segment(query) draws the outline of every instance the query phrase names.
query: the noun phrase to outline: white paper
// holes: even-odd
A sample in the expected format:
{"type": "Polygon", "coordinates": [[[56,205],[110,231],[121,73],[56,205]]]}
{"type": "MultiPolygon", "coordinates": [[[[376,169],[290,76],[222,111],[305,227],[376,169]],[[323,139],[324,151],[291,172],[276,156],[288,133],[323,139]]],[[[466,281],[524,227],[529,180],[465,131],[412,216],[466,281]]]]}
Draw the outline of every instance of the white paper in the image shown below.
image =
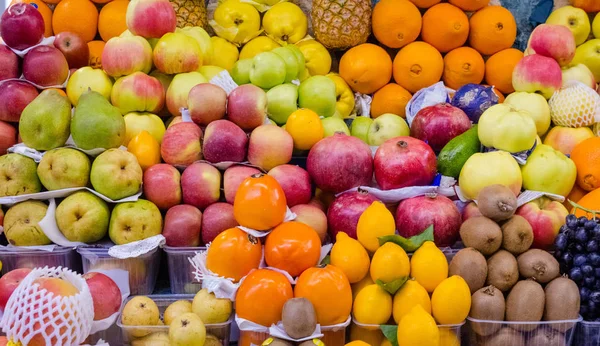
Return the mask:
{"type": "Polygon", "coordinates": [[[7,45],[6,46],[12,50],[15,54],[21,58],[24,58],[27,53],[33,49],[39,46],[53,46],[55,38],[56,37],[52,36],[50,37],[45,37],[37,44],[22,51],[14,49],[7,45]]]}
{"type": "Polygon", "coordinates": [[[191,118],[191,116],[189,110],[186,108],[182,107],[181,109],[180,107],[181,118],[182,116],[182,122],[193,122],[193,120],[191,118]]]}
{"type": "Polygon", "coordinates": [[[258,324],[248,320],[241,318],[236,314],[235,317],[235,321],[240,331],[254,332],[259,333],[269,333],[269,328],[258,324]]]}
{"type": "Polygon", "coordinates": [[[355,102],[355,107],[354,109],[358,117],[359,116],[370,117],[370,110],[372,101],[372,97],[369,95],[356,92],[354,96],[355,102]]]}
{"type": "Polygon", "coordinates": [[[61,246],[68,247],[76,247],[86,245],[85,243],[81,242],[77,242],[69,241],[58,228],[56,221],[55,210],[56,212],[56,203],[54,198],[50,198],[48,208],[45,216],[38,224],[45,235],[54,243],[61,246]]]}
{"type": "Polygon", "coordinates": [[[78,191],[85,190],[92,193],[102,199],[106,202],[114,204],[129,202],[134,202],[138,200],[142,193],[142,189],[137,193],[131,196],[118,200],[113,200],[99,193],[92,189],[85,187],[79,187],[77,188],[70,188],[50,191],[46,191],[37,193],[12,196],[0,197],[0,205],[8,205],[8,206],[28,200],[40,200],[45,201],[54,198],[64,198],[78,191]]]}
{"type": "Polygon", "coordinates": [[[448,89],[443,85],[445,84],[441,81],[431,86],[423,89],[416,92],[406,106],[406,119],[409,126],[411,126],[412,122],[416,115],[421,109],[449,101],[448,89]]]}
{"type": "Polygon", "coordinates": [[[519,195],[517,199],[517,206],[519,207],[540,197],[545,196],[553,200],[561,202],[561,203],[565,201],[565,197],[560,195],[548,193],[546,192],[534,191],[526,190],[519,195]]]}
{"type": "Polygon", "coordinates": [[[238,87],[238,86],[231,76],[229,72],[226,70],[224,70],[212,78],[209,82],[211,84],[216,85],[220,87],[225,90],[228,96],[234,89],[238,87]]]}
{"type": "Polygon", "coordinates": [[[119,315],[125,301],[130,295],[129,278],[129,272],[124,270],[118,269],[114,269],[110,270],[91,270],[88,272],[96,272],[101,273],[109,277],[116,283],[120,290],[122,299],[121,304],[119,311],[105,319],[97,321],[92,321],[92,328],[90,334],[94,334],[98,332],[106,330],[112,326],[116,321],[119,315]]]}
{"type": "Polygon", "coordinates": [[[114,245],[108,249],[108,253],[111,257],[121,259],[134,258],[148,253],[156,249],[156,248],[161,247],[166,243],[165,237],[161,234],[145,239],[121,245],[114,245]]]}
{"type": "Polygon", "coordinates": [[[294,339],[289,336],[286,332],[284,328],[283,324],[280,320],[276,325],[274,324],[269,328],[269,332],[272,337],[274,337],[298,343],[305,341],[322,338],[324,336],[322,332],[319,324],[317,324],[314,333],[309,336],[304,338],[298,339],[294,339]]]}
{"type": "Polygon", "coordinates": [[[206,259],[208,248],[210,247],[210,243],[206,245],[206,250],[198,252],[194,257],[188,259],[194,268],[194,272],[193,272],[195,280],[202,283],[202,288],[206,288],[210,293],[214,293],[217,298],[228,299],[235,302],[235,296],[241,282],[235,284],[232,278],[221,277],[209,270],[206,266],[206,259]]]}
{"type": "Polygon", "coordinates": [[[418,186],[399,188],[400,189],[383,190],[373,187],[361,186],[340,193],[335,196],[338,196],[347,192],[354,191],[363,190],[376,197],[385,204],[390,204],[397,203],[405,199],[431,194],[449,195],[451,196],[456,195],[446,188],[442,189],[438,186],[418,186]]]}

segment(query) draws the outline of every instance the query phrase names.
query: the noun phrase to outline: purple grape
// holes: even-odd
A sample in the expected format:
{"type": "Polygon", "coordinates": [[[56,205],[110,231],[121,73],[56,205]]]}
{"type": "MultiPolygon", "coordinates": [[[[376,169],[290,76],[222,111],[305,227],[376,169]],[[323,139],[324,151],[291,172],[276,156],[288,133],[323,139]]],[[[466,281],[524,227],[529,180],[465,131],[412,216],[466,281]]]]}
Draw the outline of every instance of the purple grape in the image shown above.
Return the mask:
{"type": "Polygon", "coordinates": [[[581,270],[577,267],[573,268],[572,268],[569,274],[570,277],[573,281],[580,282],[583,280],[583,275],[581,270]]]}
{"type": "Polygon", "coordinates": [[[590,300],[595,303],[600,303],[600,292],[598,291],[594,291],[589,294],[589,300],[590,300]]]}
{"type": "Polygon", "coordinates": [[[580,297],[582,302],[586,302],[589,298],[591,293],[590,289],[586,288],[587,287],[582,287],[580,290],[580,297]]]}
{"type": "Polygon", "coordinates": [[[566,252],[562,254],[561,259],[564,264],[568,266],[569,266],[572,264],[573,260],[573,256],[570,252],[566,252]]]}
{"type": "Polygon", "coordinates": [[[575,234],[575,238],[577,242],[582,243],[584,243],[588,241],[588,237],[587,232],[583,227],[579,227],[576,232],[575,234]]]}
{"type": "Polygon", "coordinates": [[[586,276],[595,274],[594,273],[594,269],[591,265],[587,265],[588,264],[581,266],[582,273],[586,276]]]}
{"type": "Polygon", "coordinates": [[[596,253],[592,253],[588,255],[588,259],[589,263],[595,267],[600,267],[600,254],[596,253]]]}
{"type": "Polygon", "coordinates": [[[596,222],[592,220],[587,220],[584,226],[584,228],[587,230],[593,230],[597,225],[597,223],[596,222]]]}
{"type": "Polygon", "coordinates": [[[598,242],[595,240],[591,240],[586,244],[586,248],[587,252],[592,253],[594,253],[598,251],[598,242]]]}
{"type": "Polygon", "coordinates": [[[596,280],[594,276],[588,276],[584,277],[584,283],[585,287],[594,288],[595,288],[596,280]]]}
{"type": "Polygon", "coordinates": [[[580,226],[584,226],[585,224],[588,220],[585,216],[582,216],[578,218],[578,225],[580,226]]]}
{"type": "Polygon", "coordinates": [[[578,254],[574,256],[573,261],[573,265],[576,267],[580,267],[587,263],[588,258],[587,257],[587,256],[582,254],[578,254]]]}
{"type": "Polygon", "coordinates": [[[583,253],[585,248],[584,247],[584,246],[580,244],[576,244],[575,249],[575,251],[579,253],[583,253]]]}
{"type": "Polygon", "coordinates": [[[576,216],[572,214],[569,214],[566,218],[566,225],[569,229],[573,229],[577,227],[578,220],[576,216]]]}
{"type": "Polygon", "coordinates": [[[558,234],[555,240],[556,249],[558,250],[562,250],[566,249],[568,241],[568,236],[563,233],[559,234],[558,234]]]}

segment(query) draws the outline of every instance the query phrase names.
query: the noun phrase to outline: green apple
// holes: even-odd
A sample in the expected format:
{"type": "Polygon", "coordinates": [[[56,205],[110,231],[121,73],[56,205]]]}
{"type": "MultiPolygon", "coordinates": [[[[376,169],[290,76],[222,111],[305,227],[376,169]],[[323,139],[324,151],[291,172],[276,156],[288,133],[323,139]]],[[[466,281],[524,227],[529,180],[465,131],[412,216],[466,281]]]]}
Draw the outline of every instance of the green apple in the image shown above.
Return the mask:
{"type": "Polygon", "coordinates": [[[92,185],[96,191],[113,200],[117,200],[134,195],[139,191],[142,181],[142,170],[135,155],[127,151],[116,149],[111,149],[104,152],[97,157],[92,164],[90,178],[92,185]]]}
{"type": "Polygon", "coordinates": [[[24,194],[36,193],[41,191],[41,184],[37,174],[37,165],[34,160],[22,155],[14,153],[10,153],[0,157],[0,197],[21,195],[24,194]]]}
{"type": "Polygon", "coordinates": [[[91,164],[88,156],[84,153],[78,150],[70,148],[58,148],[46,152],[42,158],[37,168],[37,174],[42,184],[49,190],[57,190],[61,189],[87,186],[89,182],[90,168],[91,164]]]}
{"type": "Polygon", "coordinates": [[[162,139],[166,130],[162,119],[156,115],[151,113],[143,113],[133,112],[125,115],[124,118],[126,126],[126,134],[124,144],[126,147],[131,139],[138,135],[142,131],[146,131],[160,144],[162,143],[162,139]]]}
{"type": "Polygon", "coordinates": [[[253,65],[253,59],[249,58],[250,59],[243,59],[236,61],[231,71],[231,75],[233,80],[239,85],[248,84],[250,83],[250,71],[253,65]]]}
{"type": "Polygon", "coordinates": [[[350,129],[351,135],[360,139],[366,143],[368,143],[368,134],[370,127],[373,122],[373,118],[363,116],[359,116],[354,119],[351,124],[350,129]]]}
{"type": "Polygon", "coordinates": [[[279,125],[286,123],[288,118],[293,112],[297,110],[298,88],[296,85],[289,83],[285,83],[274,87],[267,92],[267,113],[269,118],[279,125]]]}
{"type": "Polygon", "coordinates": [[[592,39],[577,47],[575,56],[570,65],[585,64],[592,72],[596,80],[600,80],[600,39],[592,39]]]}
{"type": "Polygon", "coordinates": [[[108,231],[108,227],[110,212],[107,203],[103,200],[90,192],[86,191],[79,191],[67,197],[60,203],[56,209],[55,217],[57,225],[62,234],[70,241],[76,242],[91,243],[97,242],[105,237],[108,231]]]}
{"type": "Polygon", "coordinates": [[[298,90],[299,96],[299,104],[300,108],[307,108],[312,110],[322,117],[330,117],[334,115],[336,110],[336,85],[331,79],[325,76],[317,75],[308,78],[301,83],[298,90]]]}
{"type": "Polygon", "coordinates": [[[595,38],[600,38],[600,15],[596,14],[592,23],[592,32],[595,38]]]}
{"type": "Polygon", "coordinates": [[[112,211],[109,226],[109,237],[115,244],[120,245],[149,238],[162,233],[162,216],[157,206],[153,203],[144,199],[140,199],[134,202],[128,202],[117,204],[112,211]]]}
{"type": "Polygon", "coordinates": [[[286,64],[283,58],[276,54],[271,52],[261,52],[252,59],[252,66],[249,73],[249,76],[251,83],[264,89],[269,89],[277,85],[284,83],[287,73],[286,64]]]}
{"type": "Polygon", "coordinates": [[[59,147],[64,145],[70,134],[71,112],[71,105],[68,99],[60,94],[55,90],[45,90],[23,109],[19,122],[19,133],[25,145],[36,150],[48,150],[59,147]]]}
{"type": "Polygon", "coordinates": [[[572,6],[564,6],[552,12],[546,21],[546,24],[553,24],[566,26],[572,31],[575,37],[576,44],[579,45],[583,44],[588,39],[591,29],[589,17],[585,11],[579,8],[576,8],[572,6]]]}
{"type": "Polygon", "coordinates": [[[13,205],[6,213],[4,221],[4,231],[9,244],[17,246],[39,246],[52,244],[51,242],[41,229],[39,223],[45,216],[48,208],[46,204],[39,201],[29,200],[13,205]]]}
{"type": "Polygon", "coordinates": [[[332,136],[336,133],[341,132],[349,136],[350,135],[350,131],[347,126],[343,119],[336,117],[331,117],[327,118],[322,118],[321,120],[324,131],[324,137],[332,136]]]}
{"type": "Polygon", "coordinates": [[[371,146],[379,146],[389,139],[400,136],[410,136],[410,130],[405,120],[401,117],[397,115],[389,113],[381,115],[374,120],[369,129],[368,134],[368,144],[371,146]]]}
{"type": "Polygon", "coordinates": [[[302,74],[305,69],[305,67],[306,61],[304,56],[300,50],[296,45],[287,45],[285,47],[291,50],[295,55],[297,59],[298,63],[298,75],[302,74]]]}
{"type": "Polygon", "coordinates": [[[286,73],[285,82],[288,83],[297,78],[299,71],[299,63],[295,53],[290,49],[286,46],[287,47],[279,47],[270,51],[280,56],[284,60],[286,67],[286,73]]]}

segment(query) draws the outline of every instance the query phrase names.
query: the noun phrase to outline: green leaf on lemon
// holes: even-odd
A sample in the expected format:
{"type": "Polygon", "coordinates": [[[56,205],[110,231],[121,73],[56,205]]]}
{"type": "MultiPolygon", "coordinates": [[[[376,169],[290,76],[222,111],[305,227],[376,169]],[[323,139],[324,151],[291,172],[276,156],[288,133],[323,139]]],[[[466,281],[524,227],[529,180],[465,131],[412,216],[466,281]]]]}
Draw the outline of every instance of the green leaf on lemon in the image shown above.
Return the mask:
{"type": "Polygon", "coordinates": [[[393,346],[398,346],[397,333],[398,326],[396,325],[380,325],[380,328],[385,337],[388,339],[393,346]]]}
{"type": "Polygon", "coordinates": [[[391,235],[380,237],[378,238],[380,245],[382,245],[388,242],[392,242],[400,246],[407,252],[413,252],[417,250],[424,242],[429,241],[434,241],[433,225],[431,225],[421,233],[407,239],[399,235],[391,235]]]}
{"type": "Polygon", "coordinates": [[[384,283],[384,282],[378,279],[376,282],[379,286],[392,295],[393,295],[407,282],[409,278],[410,277],[406,276],[392,281],[388,283],[384,283]]]}

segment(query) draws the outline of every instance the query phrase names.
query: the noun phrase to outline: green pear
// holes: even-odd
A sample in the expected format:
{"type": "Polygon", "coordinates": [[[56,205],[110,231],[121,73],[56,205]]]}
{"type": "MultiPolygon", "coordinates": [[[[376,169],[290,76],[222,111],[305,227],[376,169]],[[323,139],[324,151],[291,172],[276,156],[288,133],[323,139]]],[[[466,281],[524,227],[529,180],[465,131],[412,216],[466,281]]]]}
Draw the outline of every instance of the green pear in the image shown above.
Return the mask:
{"type": "Polygon", "coordinates": [[[310,77],[301,83],[298,90],[299,98],[299,104],[300,108],[306,108],[312,110],[322,117],[330,117],[334,115],[336,110],[336,104],[337,100],[336,95],[336,87],[334,81],[325,76],[318,75],[310,77]]]}
{"type": "Polygon", "coordinates": [[[6,155],[0,156],[0,197],[9,196],[13,196],[25,194],[36,193],[41,191],[41,184],[37,174],[37,166],[34,160],[28,157],[15,153],[11,153],[6,155]]]}
{"type": "Polygon", "coordinates": [[[71,122],[71,134],[76,145],[80,148],[86,150],[98,148],[102,148],[106,149],[120,147],[124,141],[126,133],[126,127],[125,122],[118,108],[113,106],[100,94],[94,91],[88,90],[80,98],[71,122]]]}
{"type": "Polygon", "coordinates": [[[592,39],[581,45],[577,47],[575,56],[571,63],[572,66],[576,66],[578,64],[583,64],[587,66],[592,72],[596,80],[600,80],[600,39],[592,39]]]}
{"type": "Polygon", "coordinates": [[[64,145],[68,138],[70,133],[71,111],[71,105],[67,98],[61,95],[55,90],[43,90],[30,104],[26,106],[21,115],[19,126],[19,132],[24,144],[29,147],[38,150],[50,150],[64,145]]]}

